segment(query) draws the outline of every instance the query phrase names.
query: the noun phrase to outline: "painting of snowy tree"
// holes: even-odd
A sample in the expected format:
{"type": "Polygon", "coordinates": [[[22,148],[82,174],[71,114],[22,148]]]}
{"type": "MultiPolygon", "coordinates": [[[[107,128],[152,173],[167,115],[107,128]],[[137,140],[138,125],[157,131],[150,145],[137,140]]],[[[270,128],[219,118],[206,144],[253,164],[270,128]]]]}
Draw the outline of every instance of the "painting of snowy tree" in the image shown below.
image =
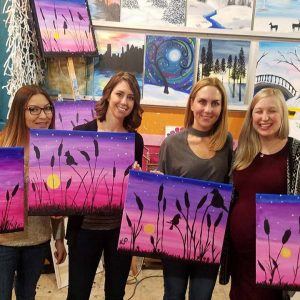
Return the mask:
{"type": "Polygon", "coordinates": [[[268,87],[277,88],[283,92],[288,107],[300,107],[300,96],[299,92],[300,86],[300,43],[294,42],[261,41],[259,44],[259,51],[256,65],[256,74],[254,90],[254,94],[258,92],[260,89],[268,87]]]}
{"type": "Polygon", "coordinates": [[[94,75],[94,88],[95,86],[94,94],[101,97],[103,89],[111,77],[118,71],[127,71],[133,73],[136,77],[139,83],[140,88],[142,88],[144,54],[145,34],[111,31],[96,30],[95,33],[99,52],[99,56],[95,58],[94,75]]]}
{"type": "Polygon", "coordinates": [[[175,106],[185,106],[189,94],[193,85],[194,69],[194,58],[195,38],[164,36],[146,36],[146,44],[145,67],[144,75],[143,100],[144,104],[175,106]]]}
{"type": "Polygon", "coordinates": [[[88,0],[88,4],[93,24],[95,24],[98,22],[109,21],[120,22],[120,0],[88,0]]]}
{"type": "Polygon", "coordinates": [[[254,23],[254,30],[260,31],[275,32],[293,32],[299,36],[300,32],[300,0],[287,0],[283,1],[269,0],[257,0],[256,5],[254,23]]]}
{"type": "Polygon", "coordinates": [[[122,23],[139,25],[150,24],[153,26],[157,25],[180,26],[185,26],[185,20],[186,0],[132,0],[123,0],[121,7],[121,21],[122,23]]]}
{"type": "Polygon", "coordinates": [[[230,29],[237,29],[250,30],[252,18],[253,0],[187,0],[187,17],[186,24],[188,27],[207,28],[230,29]]]}
{"type": "Polygon", "coordinates": [[[234,40],[203,39],[202,39],[200,39],[199,59],[198,68],[198,80],[202,78],[211,76],[219,78],[223,83],[228,96],[229,105],[240,106],[245,105],[245,95],[248,73],[249,52],[250,48],[250,41],[234,40]]]}

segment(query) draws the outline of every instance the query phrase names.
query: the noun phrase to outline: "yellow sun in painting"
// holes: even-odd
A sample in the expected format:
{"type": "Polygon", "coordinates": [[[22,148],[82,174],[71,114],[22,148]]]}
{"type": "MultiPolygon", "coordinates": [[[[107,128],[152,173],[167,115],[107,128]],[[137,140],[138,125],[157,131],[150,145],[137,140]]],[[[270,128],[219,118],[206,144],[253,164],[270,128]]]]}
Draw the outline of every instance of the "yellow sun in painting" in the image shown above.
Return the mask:
{"type": "Polygon", "coordinates": [[[149,235],[152,235],[153,234],[155,230],[155,226],[153,224],[149,224],[149,223],[145,225],[144,226],[144,232],[149,235]]]}
{"type": "Polygon", "coordinates": [[[57,40],[60,38],[59,32],[55,31],[53,34],[53,38],[57,40]]]}
{"type": "Polygon", "coordinates": [[[292,255],[292,251],[288,248],[287,247],[283,247],[281,251],[281,256],[285,258],[288,258],[292,255]]]}
{"type": "Polygon", "coordinates": [[[60,185],[60,179],[58,175],[54,174],[50,174],[47,179],[47,184],[49,188],[53,189],[57,189],[60,185]]]}

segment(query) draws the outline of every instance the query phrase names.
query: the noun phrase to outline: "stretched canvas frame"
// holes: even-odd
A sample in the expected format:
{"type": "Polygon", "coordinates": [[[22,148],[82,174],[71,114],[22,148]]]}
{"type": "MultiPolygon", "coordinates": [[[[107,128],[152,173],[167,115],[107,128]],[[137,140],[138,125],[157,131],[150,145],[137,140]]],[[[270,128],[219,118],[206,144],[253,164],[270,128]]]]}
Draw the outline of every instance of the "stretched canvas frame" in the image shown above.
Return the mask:
{"type": "Polygon", "coordinates": [[[1,181],[0,189],[0,234],[20,231],[24,230],[25,201],[24,198],[24,147],[5,147],[0,149],[0,183],[1,181]]]}
{"type": "Polygon", "coordinates": [[[128,173],[134,161],[135,133],[119,133],[88,131],[41,130],[40,130],[30,130],[30,156],[29,200],[29,215],[63,215],[110,214],[121,215],[127,187],[128,173]]]}
{"type": "Polygon", "coordinates": [[[219,264],[231,197],[232,185],[157,174],[146,172],[141,172],[130,170],[126,202],[124,207],[118,246],[119,250],[140,256],[145,256],[162,258],[166,257],[206,264],[219,264]]]}

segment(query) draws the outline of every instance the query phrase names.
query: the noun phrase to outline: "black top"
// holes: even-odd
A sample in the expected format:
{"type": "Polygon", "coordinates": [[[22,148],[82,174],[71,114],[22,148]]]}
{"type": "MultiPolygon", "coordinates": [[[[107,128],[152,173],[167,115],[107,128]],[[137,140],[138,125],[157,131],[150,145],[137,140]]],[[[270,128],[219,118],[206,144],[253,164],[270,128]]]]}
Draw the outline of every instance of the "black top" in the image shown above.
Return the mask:
{"type": "MultiPolygon", "coordinates": [[[[66,238],[67,238],[69,243],[71,239],[72,239],[76,237],[77,232],[81,227],[81,226],[84,216],[71,216],[68,218],[68,222],[66,238]]],[[[135,133],[135,160],[140,164],[138,165],[142,166],[142,161],[144,144],[142,136],[138,133],[138,132],[134,131],[132,132],[135,133]]],[[[77,125],[79,126],[74,127],[74,130],[89,131],[97,131],[97,121],[96,119],[94,120],[89,122],[85,124],[77,125]]]]}

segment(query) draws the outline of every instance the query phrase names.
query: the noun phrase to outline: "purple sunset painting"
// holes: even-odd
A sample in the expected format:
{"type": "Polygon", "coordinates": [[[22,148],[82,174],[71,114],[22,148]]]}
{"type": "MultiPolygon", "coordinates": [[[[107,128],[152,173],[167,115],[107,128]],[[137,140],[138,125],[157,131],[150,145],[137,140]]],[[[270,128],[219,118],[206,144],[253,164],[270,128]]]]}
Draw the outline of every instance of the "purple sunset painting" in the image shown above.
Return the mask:
{"type": "Polygon", "coordinates": [[[135,135],[131,133],[119,133],[88,131],[41,130],[40,130],[30,130],[30,155],[29,168],[30,172],[29,193],[29,215],[68,215],[95,214],[99,215],[112,214],[121,215],[127,188],[129,170],[134,162],[135,135]]]}
{"type": "Polygon", "coordinates": [[[89,55],[96,55],[97,51],[95,39],[87,4],[85,0],[74,0],[70,1],[64,0],[31,0],[33,13],[36,19],[37,27],[37,31],[39,35],[42,50],[45,56],[62,55],[68,56],[89,55]]]}
{"type": "Polygon", "coordinates": [[[20,231],[24,230],[24,148],[20,147],[9,147],[5,148],[0,148],[0,180],[1,184],[0,189],[0,234],[20,231]]]}
{"type": "Polygon", "coordinates": [[[231,198],[232,185],[158,174],[146,172],[130,171],[127,194],[122,219],[120,236],[118,246],[119,250],[142,256],[156,257],[161,258],[165,257],[195,262],[205,264],[219,264],[231,198]]]}
{"type": "Polygon", "coordinates": [[[55,110],[55,128],[61,130],[72,130],[75,126],[92,121],[95,117],[95,107],[96,101],[86,100],[79,100],[75,101],[71,100],[66,100],[62,101],[58,101],[54,102],[55,110]]]}
{"type": "Polygon", "coordinates": [[[292,290],[300,290],[300,195],[285,195],[257,194],[256,197],[256,284],[260,286],[292,290]]]}

